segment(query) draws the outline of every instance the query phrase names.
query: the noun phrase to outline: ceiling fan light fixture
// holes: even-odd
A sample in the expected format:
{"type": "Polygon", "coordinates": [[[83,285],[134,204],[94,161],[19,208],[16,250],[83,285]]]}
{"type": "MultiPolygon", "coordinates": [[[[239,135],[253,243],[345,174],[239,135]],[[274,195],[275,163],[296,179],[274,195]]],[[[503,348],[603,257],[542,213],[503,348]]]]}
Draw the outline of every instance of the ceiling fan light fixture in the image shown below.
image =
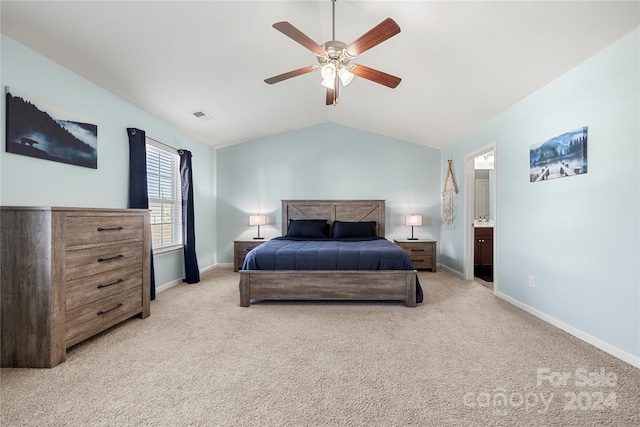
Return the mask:
{"type": "Polygon", "coordinates": [[[344,66],[339,66],[338,71],[338,75],[343,85],[343,86],[347,86],[353,79],[354,75],[349,68],[350,67],[344,66]]]}
{"type": "Polygon", "coordinates": [[[321,85],[329,89],[334,89],[335,85],[333,80],[326,80],[326,79],[322,81],[321,85]]]}
{"type": "Polygon", "coordinates": [[[322,85],[328,88],[333,89],[335,88],[336,66],[331,62],[330,62],[322,66],[321,71],[321,75],[323,79],[322,85]]]}
{"type": "Polygon", "coordinates": [[[332,79],[324,79],[321,83],[321,85],[329,89],[334,89],[335,87],[334,80],[332,79]]]}

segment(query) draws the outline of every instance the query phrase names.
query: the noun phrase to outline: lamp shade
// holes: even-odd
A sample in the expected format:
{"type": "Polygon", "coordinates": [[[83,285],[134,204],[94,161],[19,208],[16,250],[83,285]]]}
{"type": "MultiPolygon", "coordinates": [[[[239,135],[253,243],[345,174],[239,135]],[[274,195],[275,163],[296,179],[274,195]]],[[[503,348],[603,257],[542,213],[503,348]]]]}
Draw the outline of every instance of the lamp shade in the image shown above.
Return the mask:
{"type": "Polygon", "coordinates": [[[260,214],[256,215],[250,215],[249,217],[250,225],[253,226],[257,225],[258,226],[267,224],[267,216],[263,214],[260,214]]]}
{"type": "Polygon", "coordinates": [[[405,220],[405,225],[410,226],[421,226],[422,224],[422,215],[416,215],[412,214],[410,215],[406,215],[405,220]]]}

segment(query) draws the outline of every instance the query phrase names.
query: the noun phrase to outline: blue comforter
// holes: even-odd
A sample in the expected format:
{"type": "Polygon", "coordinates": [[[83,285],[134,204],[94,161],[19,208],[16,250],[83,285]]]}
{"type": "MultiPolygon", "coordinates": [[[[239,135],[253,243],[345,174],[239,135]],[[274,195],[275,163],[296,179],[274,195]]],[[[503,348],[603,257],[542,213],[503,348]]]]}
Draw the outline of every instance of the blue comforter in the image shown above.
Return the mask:
{"type": "MultiPolygon", "coordinates": [[[[248,253],[242,266],[242,270],[414,270],[410,257],[402,248],[383,238],[317,239],[281,237],[277,237],[255,248],[248,253]]],[[[423,299],[422,288],[416,280],[416,301],[420,303],[423,299]]]]}

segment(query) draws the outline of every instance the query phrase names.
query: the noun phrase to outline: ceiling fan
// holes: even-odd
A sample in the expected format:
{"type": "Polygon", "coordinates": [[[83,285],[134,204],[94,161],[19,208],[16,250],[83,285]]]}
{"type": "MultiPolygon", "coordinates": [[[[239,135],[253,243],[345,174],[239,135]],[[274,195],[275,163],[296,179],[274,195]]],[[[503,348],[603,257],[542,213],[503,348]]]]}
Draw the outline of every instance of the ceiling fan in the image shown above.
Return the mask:
{"type": "Polygon", "coordinates": [[[394,89],[401,82],[400,78],[360,64],[349,63],[359,55],[392,37],[401,31],[399,26],[393,19],[388,18],[349,44],[335,39],[335,0],[332,0],[332,40],[320,45],[291,24],[285,21],[272,24],[274,28],[295,41],[316,55],[319,65],[312,65],[284,73],[264,80],[268,84],[273,84],[320,69],[323,80],[321,84],[326,87],[326,105],[336,105],[339,101],[338,95],[340,83],[345,87],[357,76],[394,89]]]}

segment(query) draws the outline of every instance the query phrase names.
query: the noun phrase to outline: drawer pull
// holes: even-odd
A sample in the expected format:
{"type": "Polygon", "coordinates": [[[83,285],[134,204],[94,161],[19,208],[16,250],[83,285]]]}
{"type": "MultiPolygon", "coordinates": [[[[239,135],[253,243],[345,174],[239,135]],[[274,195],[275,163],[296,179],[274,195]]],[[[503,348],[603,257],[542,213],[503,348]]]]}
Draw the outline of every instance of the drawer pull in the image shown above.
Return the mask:
{"type": "Polygon", "coordinates": [[[98,232],[107,231],[118,231],[123,230],[123,227],[121,226],[117,227],[109,228],[98,227],[97,230],[98,232]]]}
{"type": "Polygon", "coordinates": [[[97,262],[104,262],[119,259],[124,257],[124,255],[120,254],[114,257],[106,258],[99,258],[98,257],[97,262]]]}
{"type": "Polygon", "coordinates": [[[118,279],[117,281],[104,285],[100,284],[96,287],[99,289],[107,287],[118,284],[123,282],[123,279],[118,279]]]}
{"type": "Polygon", "coordinates": [[[411,249],[412,252],[423,252],[426,250],[424,249],[411,249]]]}
{"type": "Polygon", "coordinates": [[[424,262],[424,259],[415,259],[411,261],[418,262],[424,262]]]}
{"type": "Polygon", "coordinates": [[[118,303],[116,306],[108,310],[104,311],[99,311],[97,314],[98,316],[103,315],[118,309],[122,307],[123,305],[123,303],[118,303]]]}

